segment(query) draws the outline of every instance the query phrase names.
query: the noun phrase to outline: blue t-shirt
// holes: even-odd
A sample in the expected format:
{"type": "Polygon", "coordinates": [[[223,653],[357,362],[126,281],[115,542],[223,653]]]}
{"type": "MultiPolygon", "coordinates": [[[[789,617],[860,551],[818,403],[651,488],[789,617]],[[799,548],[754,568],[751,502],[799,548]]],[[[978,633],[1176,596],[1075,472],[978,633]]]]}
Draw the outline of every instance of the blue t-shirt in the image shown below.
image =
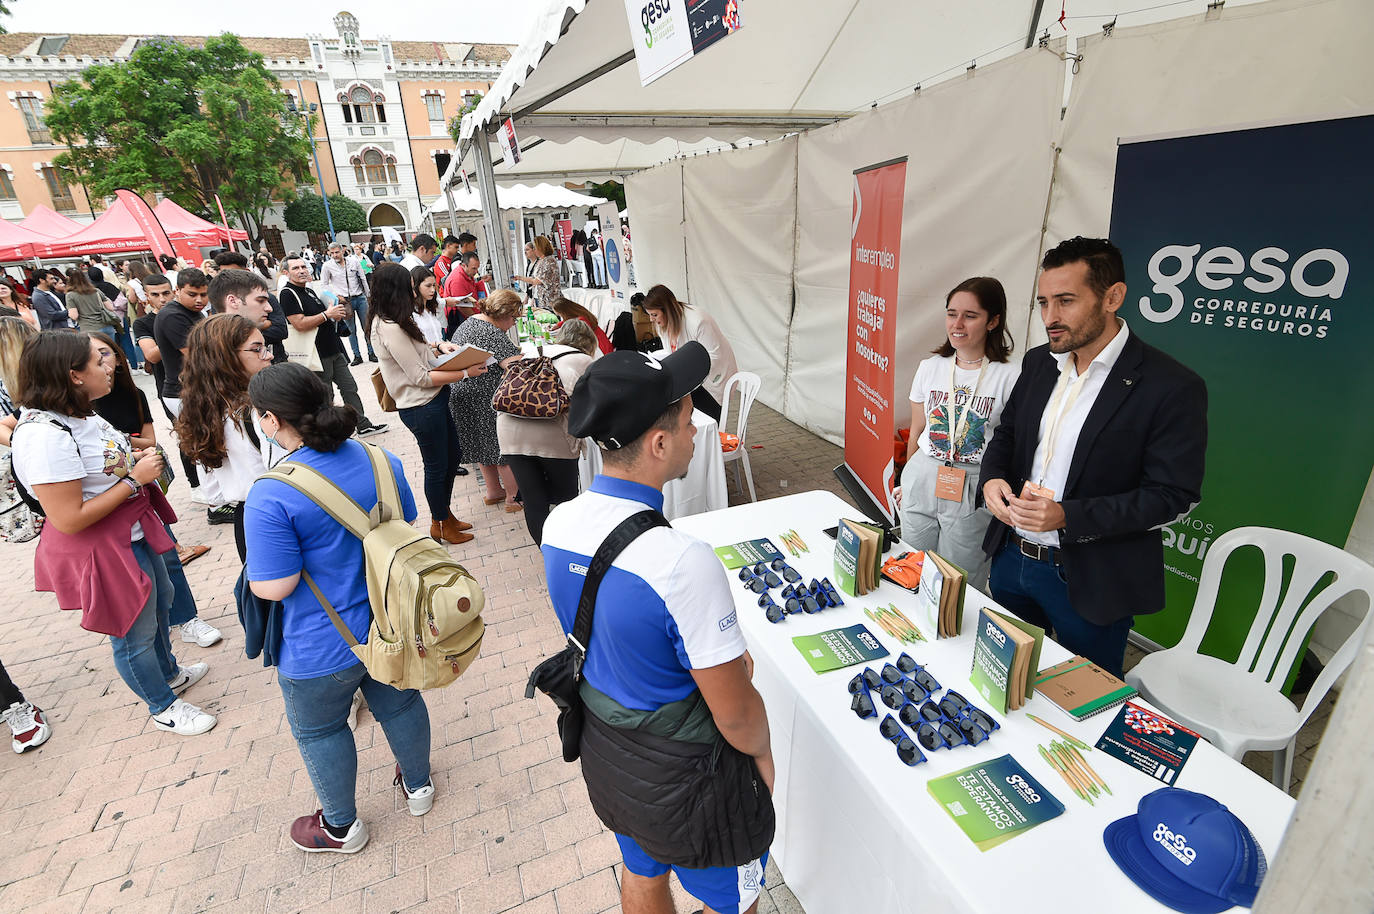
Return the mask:
{"type": "MultiPolygon", "coordinates": [[[[260,479],[254,484],[245,503],[244,522],[247,551],[246,569],[248,581],[276,580],[306,570],[360,643],[365,643],[371,618],[361,541],[298,490],[274,480],[260,479]]],[[[280,673],[290,679],[309,679],[338,672],[359,662],[303,579],[283,603],[283,643],[278,666],[280,673]]],[[[358,440],[348,440],[333,454],[302,447],[288,459],[312,467],[338,485],[366,511],[378,503],[370,460],[358,440]]],[[[399,458],[387,452],[395,474],[406,521],[411,522],[418,516],[415,501],[399,458]]]]}
{"type": "MultiPolygon", "coordinates": [[[[723,567],[708,544],[668,526],[646,530],[615,559],[598,590],[592,634],[584,670],[588,683],[630,709],[652,710],[690,695],[697,688],[691,670],[713,667],[740,657],[747,647],[738,625],[733,596],[723,567]]],[[[598,475],[586,493],[553,509],[544,527],[542,550],[551,601],[564,631],[571,631],[591,555],[622,520],[648,507],[663,510],[662,491],[627,480],[598,475]]]]}

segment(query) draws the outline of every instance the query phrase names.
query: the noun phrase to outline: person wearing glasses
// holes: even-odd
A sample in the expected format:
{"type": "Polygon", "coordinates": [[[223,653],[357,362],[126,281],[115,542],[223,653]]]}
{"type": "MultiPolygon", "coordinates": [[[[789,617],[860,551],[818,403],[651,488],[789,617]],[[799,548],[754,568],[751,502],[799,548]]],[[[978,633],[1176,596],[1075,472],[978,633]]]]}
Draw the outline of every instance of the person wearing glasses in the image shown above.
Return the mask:
{"type": "MultiPolygon", "coordinates": [[[[241,562],[246,556],[242,509],[254,480],[268,468],[270,446],[256,428],[249,406],[248,385],[252,377],[272,363],[272,352],[255,323],[241,314],[214,315],[196,325],[188,338],[186,361],[182,375],[182,409],[175,426],[183,451],[204,468],[205,479],[233,515],[236,545],[241,562]]],[[[246,271],[228,271],[250,276],[246,271]]]]}

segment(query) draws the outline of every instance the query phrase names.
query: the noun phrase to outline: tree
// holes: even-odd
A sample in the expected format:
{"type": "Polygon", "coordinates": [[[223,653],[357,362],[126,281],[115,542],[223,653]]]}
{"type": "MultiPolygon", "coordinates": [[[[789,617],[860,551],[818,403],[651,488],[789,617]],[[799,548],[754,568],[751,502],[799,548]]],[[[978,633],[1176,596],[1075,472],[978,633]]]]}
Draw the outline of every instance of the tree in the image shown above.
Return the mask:
{"type": "MultiPolygon", "coordinates": [[[[328,234],[329,220],[326,215],[323,199],[319,194],[307,193],[298,196],[284,208],[284,218],[288,230],[324,234],[328,234]]],[[[335,232],[367,232],[369,228],[365,210],[359,203],[341,194],[334,194],[329,197],[329,216],[332,220],[335,232]]]]}
{"type": "Polygon", "coordinates": [[[626,209],[624,185],[614,180],[602,183],[588,183],[587,191],[590,195],[604,198],[615,203],[618,210],[626,209]]]}
{"type": "Polygon", "coordinates": [[[308,180],[313,120],[289,112],[278,82],[266,68],[261,55],[247,51],[233,34],[208,39],[203,48],[188,47],[171,38],[154,38],[138,46],[128,61],[89,66],[79,79],[56,86],[45,121],[55,140],[69,146],[54,162],[75,174],[95,199],[125,187],[143,194],[160,193],[192,211],[216,212],[215,195],[249,233],[255,246],[262,238],[262,222],[274,200],[290,199],[296,184],[308,180]]]}

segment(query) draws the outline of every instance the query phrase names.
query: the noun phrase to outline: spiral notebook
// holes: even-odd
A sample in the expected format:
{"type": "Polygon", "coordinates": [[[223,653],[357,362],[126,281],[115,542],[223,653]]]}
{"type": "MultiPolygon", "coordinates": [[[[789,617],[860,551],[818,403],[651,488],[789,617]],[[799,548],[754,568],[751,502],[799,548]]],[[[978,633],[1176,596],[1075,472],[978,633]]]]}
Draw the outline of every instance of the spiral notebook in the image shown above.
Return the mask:
{"type": "Polygon", "coordinates": [[[1136,689],[1082,656],[1075,657],[1041,671],[1035,681],[1035,689],[1076,721],[1082,721],[1117,706],[1139,694],[1136,689]]]}

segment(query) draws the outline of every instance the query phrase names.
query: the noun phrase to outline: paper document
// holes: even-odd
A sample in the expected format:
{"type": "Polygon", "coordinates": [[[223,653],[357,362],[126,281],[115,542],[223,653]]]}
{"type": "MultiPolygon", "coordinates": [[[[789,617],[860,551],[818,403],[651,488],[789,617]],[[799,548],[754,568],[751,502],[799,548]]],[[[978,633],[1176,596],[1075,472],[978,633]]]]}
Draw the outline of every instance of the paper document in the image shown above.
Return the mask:
{"type": "Polygon", "coordinates": [[[486,350],[470,345],[463,345],[455,351],[442,353],[430,360],[431,369],[454,371],[463,370],[478,365],[485,365],[490,366],[496,362],[494,355],[486,350]]]}

